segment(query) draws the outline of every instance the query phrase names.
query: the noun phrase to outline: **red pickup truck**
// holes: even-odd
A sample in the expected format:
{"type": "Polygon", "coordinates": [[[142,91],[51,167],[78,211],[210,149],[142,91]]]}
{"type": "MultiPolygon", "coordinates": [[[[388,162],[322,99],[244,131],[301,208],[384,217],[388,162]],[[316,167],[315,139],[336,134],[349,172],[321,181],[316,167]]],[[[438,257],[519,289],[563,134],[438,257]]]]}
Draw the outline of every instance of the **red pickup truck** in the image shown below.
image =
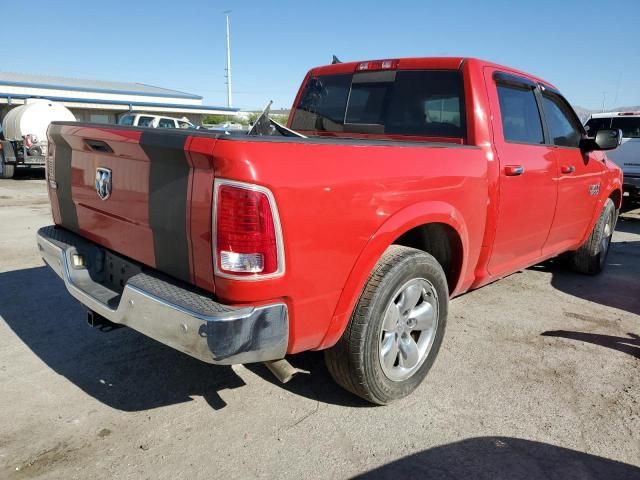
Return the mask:
{"type": "Polygon", "coordinates": [[[577,271],[592,274],[602,271],[621,201],[622,172],[603,152],[620,144],[618,130],[599,130],[595,138],[588,137],[570,105],[551,83],[513,69],[470,58],[407,58],[335,64],[311,69],[298,92],[287,127],[262,136],[235,135],[57,122],[49,128],[47,182],[55,225],[39,230],[37,238],[43,258],[63,279],[69,292],[86,306],[95,325],[125,325],[203,361],[219,364],[273,361],[298,352],[325,349],[328,370],[340,385],[372,402],[384,405],[413,391],[431,368],[443,340],[449,299],[563,252],[577,271]]]}

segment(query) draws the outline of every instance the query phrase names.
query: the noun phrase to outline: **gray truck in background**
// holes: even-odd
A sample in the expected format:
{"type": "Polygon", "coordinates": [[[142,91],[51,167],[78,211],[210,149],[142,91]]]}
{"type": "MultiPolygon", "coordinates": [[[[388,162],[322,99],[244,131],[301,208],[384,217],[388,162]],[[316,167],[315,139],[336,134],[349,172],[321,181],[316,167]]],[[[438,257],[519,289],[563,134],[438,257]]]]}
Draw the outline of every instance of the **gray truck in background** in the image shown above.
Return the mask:
{"type": "Polygon", "coordinates": [[[625,199],[635,203],[640,201],[640,111],[630,112],[609,112],[592,114],[585,124],[585,128],[590,136],[594,136],[599,129],[620,129],[622,133],[622,143],[617,149],[607,152],[607,156],[622,168],[624,176],[623,187],[625,199]]]}

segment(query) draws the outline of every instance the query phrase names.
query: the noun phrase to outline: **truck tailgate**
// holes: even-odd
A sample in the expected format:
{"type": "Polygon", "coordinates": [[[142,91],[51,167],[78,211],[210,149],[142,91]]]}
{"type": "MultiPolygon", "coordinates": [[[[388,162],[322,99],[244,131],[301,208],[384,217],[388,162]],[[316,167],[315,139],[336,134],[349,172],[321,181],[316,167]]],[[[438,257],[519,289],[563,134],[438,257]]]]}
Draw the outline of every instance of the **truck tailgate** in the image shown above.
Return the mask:
{"type": "MultiPolygon", "coordinates": [[[[53,124],[49,129],[50,151],[47,160],[47,178],[55,223],[67,229],[80,234],[96,243],[182,280],[193,281],[193,275],[190,248],[190,200],[194,166],[193,160],[187,148],[192,139],[186,132],[176,131],[104,127],[79,124],[53,124]]],[[[215,138],[208,138],[208,146],[212,149],[215,138]]]]}

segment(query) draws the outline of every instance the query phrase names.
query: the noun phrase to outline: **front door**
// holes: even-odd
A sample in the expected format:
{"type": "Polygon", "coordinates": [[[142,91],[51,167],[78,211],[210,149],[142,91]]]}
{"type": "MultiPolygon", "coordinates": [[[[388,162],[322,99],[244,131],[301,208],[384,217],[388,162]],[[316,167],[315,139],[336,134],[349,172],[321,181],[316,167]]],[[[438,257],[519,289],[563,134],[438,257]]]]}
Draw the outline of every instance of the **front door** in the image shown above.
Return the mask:
{"type": "Polygon", "coordinates": [[[557,160],[558,196],[557,209],[548,239],[542,252],[546,255],[577,247],[581,241],[586,236],[597,205],[605,166],[603,162],[604,156],[602,152],[585,153],[579,147],[580,140],[585,133],[576,115],[565,99],[556,92],[542,88],[542,104],[547,127],[554,154],[557,160]]]}
{"type": "Polygon", "coordinates": [[[553,147],[546,144],[538,99],[536,93],[538,86],[528,79],[492,69],[485,69],[485,75],[491,107],[494,143],[500,167],[498,217],[494,242],[488,268],[492,277],[501,276],[534,263],[541,255],[542,248],[548,236],[555,212],[557,196],[557,183],[555,179],[557,168],[553,147]]]}

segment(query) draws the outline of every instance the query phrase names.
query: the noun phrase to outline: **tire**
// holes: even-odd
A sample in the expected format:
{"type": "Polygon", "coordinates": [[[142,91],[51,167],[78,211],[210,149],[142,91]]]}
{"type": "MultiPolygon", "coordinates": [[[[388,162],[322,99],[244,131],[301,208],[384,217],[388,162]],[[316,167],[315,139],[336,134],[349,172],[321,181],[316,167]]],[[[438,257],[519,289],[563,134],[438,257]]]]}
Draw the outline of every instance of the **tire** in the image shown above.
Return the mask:
{"type": "Polygon", "coordinates": [[[325,359],[329,372],[337,383],[347,390],[375,404],[384,405],[408,395],[416,389],[426,376],[438,353],[443,339],[447,318],[449,295],[446,277],[440,264],[430,255],[420,250],[392,244],[385,252],[372,271],[345,331],[336,345],[325,351],[325,359]]]}
{"type": "Polygon", "coordinates": [[[15,171],[15,165],[9,165],[4,162],[4,155],[0,150],[0,179],[9,179],[13,178],[15,171]]]}
{"type": "Polygon", "coordinates": [[[611,241],[611,238],[617,221],[618,213],[612,199],[608,198],[606,201],[601,212],[587,241],[577,250],[570,253],[569,261],[572,269],[577,272],[592,275],[600,273],[604,268],[611,241]]]}

